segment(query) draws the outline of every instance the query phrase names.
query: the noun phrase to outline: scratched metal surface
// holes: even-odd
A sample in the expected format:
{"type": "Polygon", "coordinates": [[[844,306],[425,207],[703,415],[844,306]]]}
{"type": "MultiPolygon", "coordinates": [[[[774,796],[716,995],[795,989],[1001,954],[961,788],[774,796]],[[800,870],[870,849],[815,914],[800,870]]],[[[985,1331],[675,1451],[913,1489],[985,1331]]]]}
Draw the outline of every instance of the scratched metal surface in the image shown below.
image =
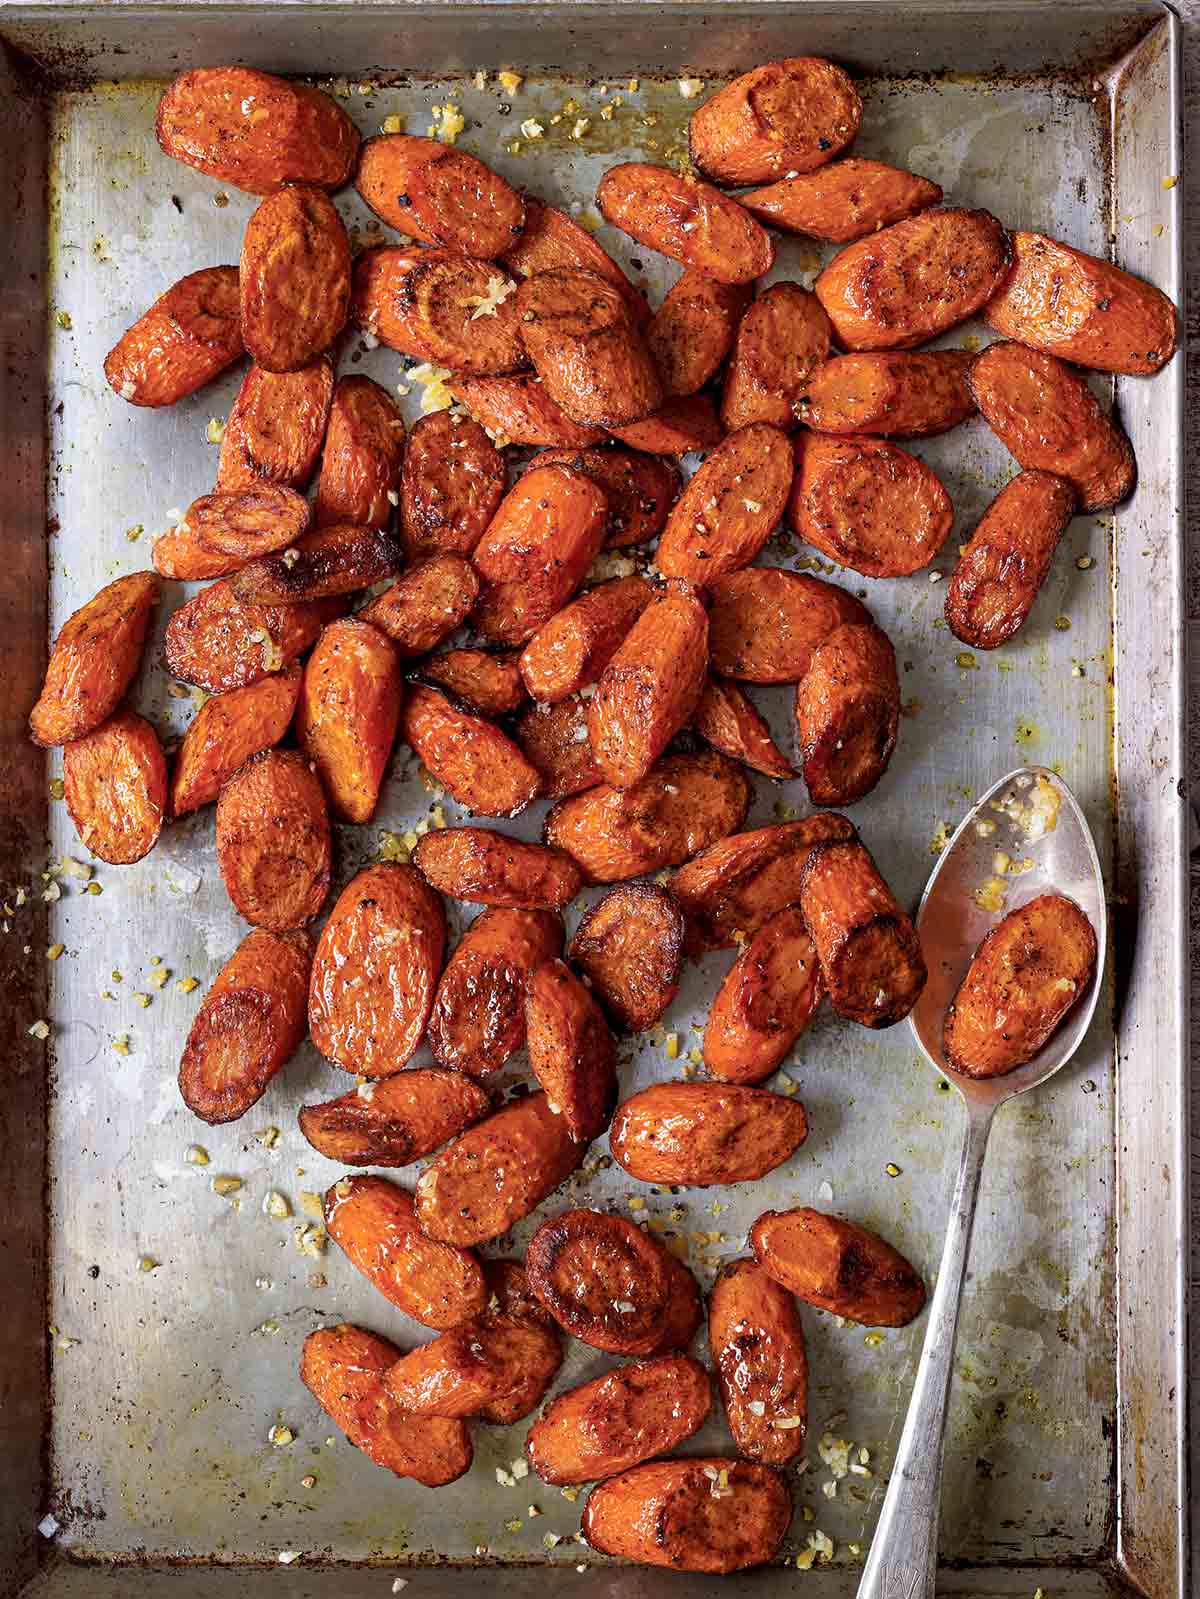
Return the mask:
{"type": "MultiPolygon", "coordinates": [[[[294,1109],[343,1083],[307,1048],[242,1124],[207,1130],[179,1104],[173,1070],[199,996],[151,988],[151,956],[206,985],[241,934],[214,866],[212,809],[171,829],[147,862],[126,872],[100,869],[101,898],[67,887],[52,930],[69,952],[53,969],[58,1068],[53,1135],[60,1234],[54,1321],[82,1343],[56,1357],[55,1492],[77,1512],[64,1536],[71,1548],[235,1555],[326,1547],[347,1558],[436,1550],[461,1558],[482,1543],[501,1559],[542,1553],[544,1534],[574,1531],[578,1513],[553,1490],[498,1487],[493,1470],[518,1455],[525,1427],[480,1431],[474,1472],[436,1497],[372,1470],[329,1430],[294,1375],[302,1337],[330,1315],[364,1320],[406,1344],[421,1337],[334,1253],[318,1264],[293,1247],[293,1229],[261,1214],[266,1191],[321,1190],[339,1174],[299,1137],[294,1109]],[[210,1191],[214,1173],[241,1176],[240,1210],[210,1191]],[[298,1442],[281,1451],[267,1441],[275,1421],[293,1426],[298,1442]],[[182,1157],[197,1139],[213,1163],[195,1170],[182,1157]],[[269,1152],[253,1136],[271,1124],[282,1134],[269,1152]],[[139,1274],[142,1253],[163,1263],[139,1274]]],[[[951,1431],[944,1547],[952,1557],[1093,1556],[1104,1539],[1110,1452],[1101,1427],[1112,1411],[1110,1030],[1102,1022],[1067,1078],[1003,1117],[989,1167],[951,1431]]],[[[54,307],[72,318],[52,344],[52,514],[60,520],[50,593],[57,621],[111,577],[142,565],[169,512],[210,487],[216,458],[204,426],[227,410],[237,377],[158,417],[121,406],[99,373],[104,351],[158,287],[201,262],[234,260],[251,199],[235,194],[219,209],[212,185],[162,158],[151,136],[157,85],[62,96],[53,117],[54,307]]],[[[1056,763],[1081,797],[1109,857],[1106,530],[1079,518],[1018,644],[962,668],[956,641],[936,626],[944,591],[924,573],[893,583],[851,579],[896,641],[910,713],[887,779],[852,813],[903,900],[919,893],[938,824],[952,824],[973,792],[1025,755],[1056,763]]],[[[768,1206],[831,1201],[891,1237],[928,1271],[936,1262],[957,1111],[916,1056],[906,1027],[874,1038],[823,1015],[787,1066],[813,1118],[812,1137],[788,1168],[749,1189],[648,1198],[646,1211],[689,1237],[699,1272],[740,1251],[748,1221],[768,1206]]],[[[1102,250],[1102,156],[1093,106],[1052,88],[880,85],[869,97],[862,148],[932,174],[952,196],[1102,250]]],[[[556,203],[589,199],[600,171],[619,154],[652,155],[677,139],[688,109],[674,84],[642,88],[604,125],[601,97],[577,83],[528,85],[502,120],[495,89],[458,88],[465,115],[482,124],[461,142],[556,203]],[[540,116],[549,136],[516,158],[505,148],[523,114],[540,116]],[[610,148],[568,137],[585,113],[610,148]]],[[[866,1445],[885,1472],[909,1385],[921,1325],[865,1343],[863,1329],[805,1316],[812,1347],[814,1447],[825,1416],[848,1411],[840,1433],[866,1445]]],[[[950,486],[957,527],[935,570],[949,572],[958,542],[1010,467],[978,422],[919,449],[950,486]]],[[[816,1449],[797,1494],[840,1548],[869,1532],[871,1480],[848,1477],[829,1501],[816,1449]]],[[[421,130],[450,85],[348,99],[365,130],[396,113],[421,130]]],[[[424,818],[431,799],[400,759],[367,842],[424,818]]],[[[691,1047],[726,954],[691,972],[667,1023],[691,1047]]],[[[154,639],[138,704],[162,729],[182,725],[154,639]]],[[[678,1072],[650,1040],[629,1053],[624,1088],[678,1072]]],[[[622,1204],[636,1187],[616,1169],[576,1187],[582,1202],[622,1204]]],[[[399,357],[352,343],[343,360],[395,387],[399,357]]],[[[810,278],[821,252],[785,244],[773,276],[810,278]]],[[[804,805],[802,790],[760,784],[753,820],[768,821],[777,802],[804,805]]],[[[577,1344],[560,1380],[567,1384],[607,1364],[577,1344]]],[[[55,814],[53,847],[80,856],[68,818],[55,814]]],[[[362,831],[341,837],[342,875],[362,857],[362,831]]],[[[719,1448],[725,1428],[715,1420],[694,1446],[719,1448]]],[[[512,825],[535,837],[543,806],[512,825]]],[[[167,584],[163,620],[182,596],[167,584]]],[[[608,228],[599,237],[632,264],[608,228]]]]}
{"type": "MultiPolygon", "coordinates": [[[[192,1120],[176,1098],[174,1065],[202,990],[242,934],[215,873],[211,811],[172,830],[141,867],[98,870],[99,897],[66,878],[47,935],[68,949],[51,971],[55,1102],[51,1121],[53,1322],[74,1345],[53,1352],[52,1504],[72,1554],[271,1559],[281,1548],[341,1559],[472,1558],[573,1564],[589,1555],[567,1541],[547,1553],[542,1536],[574,1532],[578,1508],[532,1483],[498,1487],[493,1468],[518,1457],[525,1428],[479,1431],[474,1472],[437,1496],[383,1476],[337,1439],[294,1377],[303,1334],[328,1319],[359,1319],[406,1343],[426,1335],[383,1303],[334,1251],[314,1261],[294,1248],[303,1190],[319,1191],[338,1173],[299,1138],[294,1110],[345,1083],[307,1049],[240,1126],[211,1130],[192,1120]],[[260,1212],[269,1189],[288,1195],[298,1215],[281,1225],[260,1212]],[[212,1175],[242,1177],[238,1206],[210,1191],[212,1175]],[[297,1441],[281,1451],[266,1436],[285,1420],[297,1441]],[[173,975],[160,993],[149,976],[156,955],[173,975]],[[184,1160],[193,1141],[211,1156],[202,1171],[184,1160]],[[192,974],[203,985],[189,998],[174,983],[192,974]],[[281,1137],[268,1149],[254,1135],[274,1125],[281,1137]]],[[[1112,1033],[1107,1004],[1076,1066],[998,1125],[984,1190],[949,1440],[943,1555],[975,1562],[1095,1560],[1109,1537],[1114,1370],[1112,1033]]],[[[237,377],[164,414],[132,412],[99,379],[103,352],[159,288],[200,263],[234,259],[251,202],[165,161],[151,140],[156,85],[126,84],[56,96],[51,123],[51,517],[52,625],[112,576],[142,565],[168,511],[210,488],[216,458],[204,426],[228,410],[237,377]]],[[[939,824],[952,825],[972,793],[1024,756],[1056,764],[1083,800],[1105,860],[1112,859],[1109,526],[1077,518],[1022,639],[998,656],[959,666],[928,574],[884,584],[847,576],[896,639],[910,713],[886,781],[852,813],[901,897],[916,900],[939,824]]],[[[956,1114],[901,1029],[877,1038],[822,1018],[786,1065],[814,1123],[810,1141],[788,1168],[747,1191],[647,1196],[647,1213],[687,1241],[700,1279],[740,1249],[747,1222],[770,1205],[825,1203],[876,1226],[929,1271],[937,1261],[956,1114]]],[[[1107,248],[1104,108],[1054,82],[872,82],[860,152],[895,159],[940,180],[953,200],[989,206],[1013,226],[1040,225],[1097,252],[1107,248]]],[[[869,1531],[919,1349],[920,1325],[866,1344],[863,1331],[805,1312],[813,1374],[811,1470],[794,1487],[849,1569],[869,1531]],[[815,1446],[826,1417],[845,1411],[835,1431],[870,1448],[873,1479],[844,1479],[830,1500],[815,1446]]],[[[455,85],[470,126],[460,142],[551,201],[586,203],[603,166],[629,155],[661,156],[677,139],[688,109],[673,83],[644,82],[606,125],[594,84],[529,80],[502,119],[495,89],[455,85]],[[548,136],[514,157],[504,148],[533,114],[548,136]],[[592,120],[582,144],[567,137],[578,115],[592,120]]],[[[956,504],[956,528],[935,568],[947,574],[958,542],[1010,468],[979,423],[915,450],[941,473],[956,504]]],[[[429,812],[430,796],[399,759],[373,830],[340,836],[340,881],[373,854],[380,828],[402,831],[429,812]]],[[[447,86],[425,83],[347,99],[366,131],[396,112],[421,132],[447,86]]],[[[191,711],[170,697],[161,663],[161,622],[185,591],[170,584],[138,704],[167,733],[191,711]]],[[[690,974],[668,1022],[687,1054],[725,956],[690,974]]],[[[603,1169],[573,1187],[569,1202],[624,1205],[634,1185],[603,1169]]],[[[342,364],[393,385],[402,378],[398,356],[348,342],[342,364]]],[[[624,1063],[625,1089],[678,1071],[651,1040],[624,1063]]],[[[782,246],[775,276],[810,281],[822,254],[795,240],[782,246]]],[[[803,791],[761,784],[753,820],[771,820],[776,803],[805,805],[803,791]]],[[[575,1345],[559,1385],[603,1370],[604,1360],[575,1345]]],[[[61,807],[54,807],[52,850],[83,858],[61,807]]],[[[636,273],[637,248],[605,228],[599,238],[636,273]]],[[[715,1421],[692,1447],[728,1446],[715,1421]]],[[[785,733],[783,692],[763,703],[785,733]]],[[[1148,194],[1147,229],[1171,204],[1148,194]]],[[[791,546],[763,557],[794,565],[805,553],[791,546]]],[[[533,837],[541,807],[513,827],[533,837]]],[[[343,194],[348,221],[367,219],[343,194]]],[[[655,292],[670,279],[641,273],[655,292]]]]}
{"type": "MultiPolygon", "coordinates": [[[[1187,744],[1191,832],[1189,969],[1193,994],[1200,992],[1200,826],[1197,822],[1197,806],[1200,802],[1200,540],[1196,533],[1200,494],[1200,228],[1200,168],[1193,171],[1185,156],[1183,189],[1185,214],[1192,219],[1185,236],[1189,347],[1187,364],[1185,481],[1188,512],[1187,527],[1188,586],[1187,590],[1189,719],[1187,744]]],[[[1190,1044],[1192,1099],[1191,1143],[1190,1276],[1193,1308],[1200,1300],[1200,1011],[1193,1008],[1190,1044]]],[[[1200,112],[1200,0],[1181,0],[1180,11],[1183,42],[1184,129],[1195,130],[1200,112]]],[[[1192,1311],[1190,1350],[1192,1385],[1191,1467],[1193,1483],[1200,1482],[1200,1357],[1200,1322],[1192,1311]]],[[[1200,1495],[1192,1494],[1192,1548],[1200,1534],[1200,1495]]],[[[1194,130],[1188,142],[1189,153],[1195,154],[1194,130]]]]}

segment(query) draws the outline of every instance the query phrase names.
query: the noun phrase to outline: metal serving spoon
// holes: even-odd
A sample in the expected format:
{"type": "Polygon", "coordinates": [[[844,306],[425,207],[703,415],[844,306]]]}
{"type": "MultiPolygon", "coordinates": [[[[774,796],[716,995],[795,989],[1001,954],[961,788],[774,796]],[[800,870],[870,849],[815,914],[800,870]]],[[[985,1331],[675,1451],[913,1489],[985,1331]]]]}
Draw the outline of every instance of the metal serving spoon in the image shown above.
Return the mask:
{"type": "Polygon", "coordinates": [[[966,1106],[966,1126],[943,1254],[929,1310],[925,1341],[890,1482],[858,1591],[858,1599],[934,1599],[944,1435],[957,1327],[982,1168],[993,1117],[1002,1103],[1044,1082],[1074,1055],[1092,1020],[1105,967],[1106,917],[1103,877],[1091,831],[1068,785],[1046,768],[1025,767],[1008,774],[983,796],[957,829],[929,878],[918,909],[917,923],[930,979],[910,1017],[915,1038],[930,1063],[956,1087],[966,1106]],[[947,1066],[942,1049],[942,1020],[979,943],[999,918],[978,906],[973,896],[993,873],[994,855],[1001,849],[1017,860],[1033,858],[1035,868],[1006,880],[1005,914],[1040,894],[1052,891],[1071,897],[1090,919],[1097,938],[1096,974],[1090,989],[1035,1058],[1008,1075],[983,1081],[964,1077],[947,1066]],[[1007,812],[993,805],[1013,795],[1018,808],[1035,799],[1054,801],[1040,785],[1049,783],[1060,801],[1052,830],[1036,841],[1007,812]]]}

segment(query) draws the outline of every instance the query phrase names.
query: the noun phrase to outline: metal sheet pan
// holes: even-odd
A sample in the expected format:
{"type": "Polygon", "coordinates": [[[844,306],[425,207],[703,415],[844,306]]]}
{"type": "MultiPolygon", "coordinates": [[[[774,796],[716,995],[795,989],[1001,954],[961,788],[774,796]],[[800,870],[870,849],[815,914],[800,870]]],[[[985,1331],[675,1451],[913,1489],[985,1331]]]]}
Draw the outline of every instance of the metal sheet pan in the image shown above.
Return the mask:
{"type": "MultiPolygon", "coordinates": [[[[176,978],[209,980],[241,934],[214,870],[211,811],[173,829],[141,867],[98,870],[99,896],[68,875],[55,902],[40,899],[47,861],[83,856],[61,806],[43,800],[60,761],[35,759],[19,735],[44,648],[47,581],[51,628],[105,580],[143,564],[168,512],[210,487],[216,454],[205,428],[228,410],[236,377],[163,414],[134,412],[106,391],[99,362],[121,330],[171,279],[203,262],[234,259],[251,202],[166,161],[151,139],[157,80],[182,64],[240,58],[281,70],[333,73],[364,130],[397,113],[417,132],[453,92],[470,124],[461,142],[551,201],[586,209],[598,173],[616,158],[670,154],[690,111],[676,77],[716,78],[774,54],[825,50],[867,75],[862,153],[893,158],[940,180],[952,196],[1114,257],[1179,296],[1178,145],[1174,22],[1154,6],[723,6],[654,11],[635,5],[536,7],[0,7],[0,32],[51,69],[5,103],[3,137],[15,195],[3,397],[22,447],[3,517],[7,565],[5,893],[27,888],[2,947],[14,1067],[9,1281],[30,1280],[15,1311],[22,1335],[3,1356],[12,1588],[38,1558],[31,1524],[48,1509],[60,1526],[53,1548],[86,1565],[49,1570],[52,1591],[101,1591],[109,1561],[251,1563],[299,1550],[305,1570],[276,1574],[291,1592],[325,1592],[314,1562],[488,1563],[483,1574],[422,1571],[423,1590],[509,1589],[506,1566],[545,1562],[579,1593],[648,1594],[651,1575],[614,1572],[571,1541],[580,1508],[529,1479],[501,1487],[494,1473],[520,1455],[524,1429],[480,1430],[473,1473],[437,1496],[379,1474],[338,1438],[296,1382],[297,1349],[313,1325],[358,1318],[405,1343],[423,1337],[332,1253],[314,1261],[294,1246],[303,1200],[338,1173],[299,1138],[294,1108],[336,1090],[333,1073],[308,1049],[242,1124],[210,1130],[193,1121],[176,1099],[174,1065],[199,996],[179,993],[176,978]],[[510,111],[470,74],[504,65],[527,75],[510,111]],[[24,1029],[43,1014],[51,1020],[49,1117],[42,1111],[42,1052],[24,1029]],[[46,1478],[35,1449],[46,1343],[51,1347],[46,1478]],[[298,1215],[282,1225],[261,1214],[267,1190],[287,1193],[298,1215]],[[210,1190],[217,1173],[241,1176],[240,1208],[210,1190]],[[46,1232],[40,1214],[41,1127],[50,1182],[46,1232]],[[547,136],[508,150],[531,115],[547,136]],[[267,1434],[282,1419],[297,1442],[275,1450],[267,1434]],[[173,973],[162,992],[150,980],[156,955],[173,973]],[[625,102],[605,123],[601,83],[625,102]],[[48,418],[48,474],[42,491],[42,406],[48,418]],[[208,1149],[207,1169],[185,1160],[190,1143],[208,1149]]],[[[1077,518],[1025,633],[999,656],[961,664],[928,573],[890,584],[850,578],[897,641],[908,713],[892,770],[853,814],[901,897],[916,900],[939,828],[1020,754],[1057,765],[1082,799],[1112,873],[1117,956],[1102,1014],[1074,1068],[999,1123],[985,1183],[951,1425],[941,1547],[963,1587],[1007,1588],[1004,1568],[1065,1568],[1076,1586],[1116,1571],[1156,1596],[1182,1592],[1185,1114],[1180,719],[1179,362],[1151,384],[1119,381],[1115,401],[1139,455],[1140,488],[1115,519],[1077,518]]],[[[929,1270],[940,1246],[954,1111],[901,1028],[872,1038],[822,1020],[786,1065],[814,1123],[806,1149],[752,1191],[647,1195],[644,1215],[683,1238],[702,1281],[740,1249],[748,1220],[770,1205],[825,1202],[877,1226],[929,1270]]],[[[813,1376],[810,1470],[796,1482],[795,1548],[818,1526],[837,1544],[836,1563],[803,1579],[852,1589],[907,1398],[921,1326],[873,1341],[816,1313],[805,1317],[813,1376]],[[829,1499],[817,1446],[826,1421],[870,1451],[872,1478],[845,1478],[829,1499]]],[[[1011,469],[1003,451],[979,424],[915,447],[950,487],[957,525],[935,568],[948,573],[959,540],[1011,469]]],[[[375,829],[339,836],[340,877],[429,813],[432,797],[399,759],[375,829]]],[[[137,703],[166,732],[187,721],[162,669],[160,623],[137,703]]],[[[669,1021],[687,1056],[722,957],[690,974],[669,1021]]],[[[634,1184],[596,1162],[568,1198],[627,1209],[634,1184]]],[[[404,379],[397,356],[349,341],[342,362],[392,385],[404,379]]],[[[626,1089],[678,1071],[649,1039],[622,1066],[626,1089]]],[[[608,228],[600,239],[656,292],[670,279],[608,228]]],[[[791,240],[772,275],[810,281],[823,252],[791,240]]],[[[805,797],[761,784],[755,820],[805,797]]],[[[766,1594],[801,1578],[778,1569],[732,1585],[766,1594]]],[[[561,1382],[595,1374],[605,1363],[576,1345],[561,1382]]],[[[809,552],[777,545],[764,558],[794,564],[809,552]]],[[[766,707],[783,732],[783,693],[766,707]]],[[[975,325],[941,342],[987,338],[975,325]]],[[[694,1446],[721,1444],[715,1421],[694,1446]]],[[[530,836],[542,810],[512,826],[530,836]]]]}

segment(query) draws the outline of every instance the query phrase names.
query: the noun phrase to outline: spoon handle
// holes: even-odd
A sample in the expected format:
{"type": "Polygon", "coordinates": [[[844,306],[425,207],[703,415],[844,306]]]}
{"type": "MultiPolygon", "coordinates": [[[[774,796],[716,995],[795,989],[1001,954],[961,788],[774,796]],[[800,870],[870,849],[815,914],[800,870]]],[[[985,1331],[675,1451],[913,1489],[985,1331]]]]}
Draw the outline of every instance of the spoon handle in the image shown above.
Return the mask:
{"type": "Polygon", "coordinates": [[[945,1423],[959,1313],[981,1175],[994,1106],[967,1104],[968,1117],[937,1285],[930,1304],[925,1341],[887,1493],[858,1591],[858,1599],[934,1599],[945,1423]]]}

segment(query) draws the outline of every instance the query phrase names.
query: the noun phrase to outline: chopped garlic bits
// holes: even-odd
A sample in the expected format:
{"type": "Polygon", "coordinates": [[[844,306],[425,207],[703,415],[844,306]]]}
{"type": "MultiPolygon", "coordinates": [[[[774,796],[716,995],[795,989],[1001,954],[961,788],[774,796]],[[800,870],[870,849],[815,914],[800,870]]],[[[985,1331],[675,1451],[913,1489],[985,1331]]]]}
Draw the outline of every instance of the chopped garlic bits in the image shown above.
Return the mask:
{"type": "Polygon", "coordinates": [[[1039,773],[1035,779],[1028,778],[992,803],[991,808],[1006,817],[1031,841],[1036,841],[1055,830],[1062,801],[1061,791],[1043,774],[1039,773]]]}
{"type": "Polygon", "coordinates": [[[449,408],[453,403],[453,397],[446,383],[453,376],[449,369],[438,367],[428,362],[410,368],[406,376],[422,388],[420,407],[423,415],[449,408]]]}
{"type": "Polygon", "coordinates": [[[483,316],[495,316],[498,308],[517,288],[516,282],[498,274],[489,277],[486,295],[468,295],[458,302],[462,305],[474,308],[469,320],[473,322],[483,316]]]}
{"type": "Polygon", "coordinates": [[[997,913],[1003,909],[1006,902],[1007,883],[1000,876],[990,876],[973,892],[973,900],[980,909],[990,913],[997,913]]]}
{"type": "Polygon", "coordinates": [[[427,131],[427,136],[436,139],[443,144],[452,145],[456,143],[458,135],[465,129],[466,123],[459,107],[452,102],[442,106],[434,106],[431,113],[434,119],[427,131]]]}

